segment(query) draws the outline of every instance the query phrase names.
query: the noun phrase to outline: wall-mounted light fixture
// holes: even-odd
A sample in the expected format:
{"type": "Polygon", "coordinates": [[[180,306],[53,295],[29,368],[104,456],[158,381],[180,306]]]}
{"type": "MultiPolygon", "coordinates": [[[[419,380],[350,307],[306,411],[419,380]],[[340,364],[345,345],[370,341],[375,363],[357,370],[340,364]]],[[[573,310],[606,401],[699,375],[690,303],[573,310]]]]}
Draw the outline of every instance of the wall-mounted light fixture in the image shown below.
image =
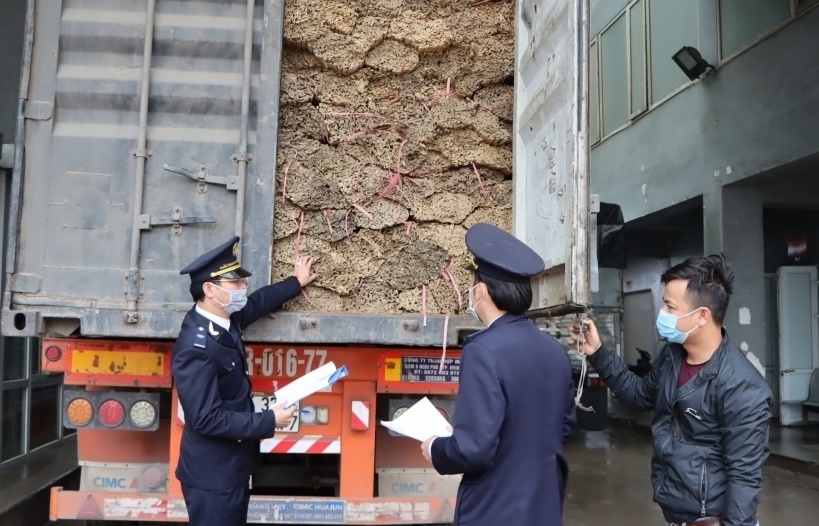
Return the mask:
{"type": "Polygon", "coordinates": [[[714,70],[714,67],[704,59],[696,48],[689,46],[684,46],[671,57],[674,61],[686,75],[690,80],[694,80],[700,77],[704,74],[714,70]]]}

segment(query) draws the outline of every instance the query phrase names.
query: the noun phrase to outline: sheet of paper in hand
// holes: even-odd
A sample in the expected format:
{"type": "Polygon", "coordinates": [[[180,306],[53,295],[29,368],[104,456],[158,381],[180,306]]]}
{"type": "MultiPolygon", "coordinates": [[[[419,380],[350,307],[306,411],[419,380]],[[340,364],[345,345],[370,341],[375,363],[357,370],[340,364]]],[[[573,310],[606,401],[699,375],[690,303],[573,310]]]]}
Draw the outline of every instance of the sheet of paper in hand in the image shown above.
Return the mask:
{"type": "Polygon", "coordinates": [[[335,364],[331,361],[275,391],[275,395],[277,403],[288,402],[288,408],[304,398],[333,384],[342,378],[348,376],[348,371],[345,365],[337,369],[335,364]]]}
{"type": "Polygon", "coordinates": [[[432,436],[448,436],[452,434],[449,423],[428,398],[424,397],[393,421],[381,421],[382,425],[395,432],[422,442],[432,436]]]}

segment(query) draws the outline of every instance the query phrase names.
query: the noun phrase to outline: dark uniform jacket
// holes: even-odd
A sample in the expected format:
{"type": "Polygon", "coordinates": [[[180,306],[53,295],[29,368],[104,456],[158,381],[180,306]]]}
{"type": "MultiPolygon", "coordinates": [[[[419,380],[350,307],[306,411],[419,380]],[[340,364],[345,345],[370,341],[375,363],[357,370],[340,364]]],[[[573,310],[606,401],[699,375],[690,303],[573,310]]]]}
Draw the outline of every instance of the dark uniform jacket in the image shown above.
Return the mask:
{"type": "MultiPolygon", "coordinates": [[[[247,482],[252,472],[259,454],[259,440],[273,436],[275,429],[275,418],[272,411],[255,412],[251,394],[251,384],[243,345],[232,337],[229,332],[192,309],[185,317],[173,351],[172,366],[174,381],[184,413],[185,423],[176,475],[181,482],[189,486],[208,489],[223,489],[247,482]]],[[[266,286],[250,294],[245,308],[230,317],[231,326],[240,330],[300,294],[301,288],[297,279],[292,277],[273,285],[266,286]]]]}
{"type": "Polygon", "coordinates": [[[608,349],[603,347],[588,359],[617,397],[635,409],[653,409],[652,430],[654,446],[652,461],[652,480],[655,501],[659,504],[667,521],[679,523],[691,522],[703,517],[720,517],[724,526],[753,526],[757,524],[756,511],[759,503],[763,465],[768,456],[769,423],[772,413],[772,395],[766,381],[740,349],[729,341],[727,333],[723,333],[723,341],[706,366],[678,390],[677,383],[681,365],[687,354],[681,344],[670,343],[664,347],[648,375],[641,378],[628,371],[627,365],[608,349]]]}
{"type": "Polygon", "coordinates": [[[436,438],[432,443],[431,456],[435,469],[442,474],[464,474],[458,491],[455,524],[461,526],[562,525],[562,503],[569,469],[562,449],[575,421],[571,365],[566,350],[551,336],[537,329],[525,316],[505,314],[484,330],[469,337],[464,344],[452,436],[436,438]]]}

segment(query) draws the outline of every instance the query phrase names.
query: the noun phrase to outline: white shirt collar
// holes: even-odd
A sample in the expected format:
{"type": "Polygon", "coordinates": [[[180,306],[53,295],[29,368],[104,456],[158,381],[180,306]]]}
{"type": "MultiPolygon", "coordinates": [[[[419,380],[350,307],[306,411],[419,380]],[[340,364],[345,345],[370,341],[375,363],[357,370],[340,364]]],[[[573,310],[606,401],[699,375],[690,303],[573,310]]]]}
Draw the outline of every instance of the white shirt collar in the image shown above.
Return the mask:
{"type": "Polygon", "coordinates": [[[229,331],[230,327],[230,320],[215,315],[203,309],[197,304],[195,307],[197,313],[198,313],[214,323],[215,323],[224,329],[229,331]]]}
{"type": "Polygon", "coordinates": [[[505,314],[502,314],[498,316],[486,325],[486,328],[488,328],[500,318],[505,314]]]}

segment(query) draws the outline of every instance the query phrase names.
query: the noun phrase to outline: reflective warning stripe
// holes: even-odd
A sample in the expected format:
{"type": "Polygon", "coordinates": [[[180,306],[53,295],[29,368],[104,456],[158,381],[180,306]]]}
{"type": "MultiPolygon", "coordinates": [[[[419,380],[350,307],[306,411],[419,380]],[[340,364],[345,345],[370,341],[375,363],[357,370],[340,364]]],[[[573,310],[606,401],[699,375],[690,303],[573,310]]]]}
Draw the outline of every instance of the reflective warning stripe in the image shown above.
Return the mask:
{"type": "Polygon", "coordinates": [[[370,419],[369,414],[370,409],[369,406],[369,402],[363,401],[352,401],[352,405],[351,428],[354,430],[365,430],[369,429],[369,423],[370,419]]]}
{"type": "Polygon", "coordinates": [[[260,450],[263,453],[297,453],[320,454],[339,454],[340,450],[341,440],[339,436],[306,435],[307,436],[276,436],[272,438],[265,439],[261,441],[260,450]]]}

